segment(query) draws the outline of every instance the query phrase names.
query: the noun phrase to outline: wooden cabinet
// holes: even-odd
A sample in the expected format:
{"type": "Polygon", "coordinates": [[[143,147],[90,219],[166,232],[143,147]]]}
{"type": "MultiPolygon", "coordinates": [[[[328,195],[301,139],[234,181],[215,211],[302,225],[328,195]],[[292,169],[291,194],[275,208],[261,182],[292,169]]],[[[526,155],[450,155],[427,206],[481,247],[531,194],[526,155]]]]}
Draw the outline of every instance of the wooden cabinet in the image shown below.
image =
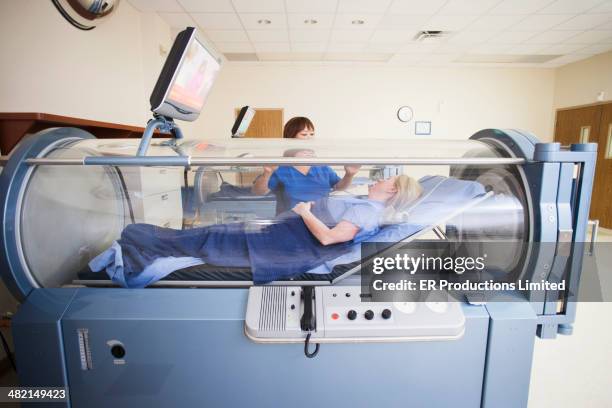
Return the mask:
{"type": "MultiPolygon", "coordinates": [[[[140,138],[145,128],[118,124],[44,113],[35,113],[11,112],[9,113],[0,113],[0,153],[8,155],[13,148],[25,135],[34,133],[48,128],[59,127],[74,127],[82,129],[101,139],[112,138],[140,138]]],[[[167,136],[159,132],[155,132],[154,137],[167,136]]]]}
{"type": "Polygon", "coordinates": [[[555,131],[555,140],[563,145],[568,145],[574,143],[584,143],[589,142],[598,143],[598,153],[595,178],[591,205],[590,218],[599,220],[602,227],[612,228],[612,106],[612,102],[558,110],[556,114],[555,131]]]}

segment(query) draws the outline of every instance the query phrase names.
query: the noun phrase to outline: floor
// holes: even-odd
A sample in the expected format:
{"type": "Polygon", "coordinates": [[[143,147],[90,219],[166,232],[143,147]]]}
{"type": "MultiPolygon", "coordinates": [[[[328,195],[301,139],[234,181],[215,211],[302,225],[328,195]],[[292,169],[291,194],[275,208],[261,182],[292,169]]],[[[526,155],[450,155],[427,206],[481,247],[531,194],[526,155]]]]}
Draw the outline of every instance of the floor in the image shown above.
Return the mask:
{"type": "MultiPolygon", "coordinates": [[[[607,302],[583,302],[578,305],[574,333],[570,336],[559,336],[553,340],[536,339],[532,369],[529,399],[529,407],[544,408],[586,407],[595,408],[612,407],[612,376],[609,369],[612,365],[612,352],[610,346],[610,338],[612,338],[612,327],[609,323],[612,315],[612,300],[608,295],[607,302]]],[[[596,251],[596,262],[600,280],[612,274],[612,244],[612,230],[599,229],[598,242],[603,243],[596,251]]]]}

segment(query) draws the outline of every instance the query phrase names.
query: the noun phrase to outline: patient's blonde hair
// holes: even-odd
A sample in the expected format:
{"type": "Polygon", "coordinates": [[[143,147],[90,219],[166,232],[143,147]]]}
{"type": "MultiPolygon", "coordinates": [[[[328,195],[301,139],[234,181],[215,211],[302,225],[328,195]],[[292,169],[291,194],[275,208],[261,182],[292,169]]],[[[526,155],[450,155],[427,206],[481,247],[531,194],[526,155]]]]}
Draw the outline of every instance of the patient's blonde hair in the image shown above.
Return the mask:
{"type": "Polygon", "coordinates": [[[387,203],[394,211],[399,212],[406,210],[408,206],[421,196],[423,189],[417,180],[407,175],[399,175],[395,181],[395,185],[397,192],[387,203]]]}

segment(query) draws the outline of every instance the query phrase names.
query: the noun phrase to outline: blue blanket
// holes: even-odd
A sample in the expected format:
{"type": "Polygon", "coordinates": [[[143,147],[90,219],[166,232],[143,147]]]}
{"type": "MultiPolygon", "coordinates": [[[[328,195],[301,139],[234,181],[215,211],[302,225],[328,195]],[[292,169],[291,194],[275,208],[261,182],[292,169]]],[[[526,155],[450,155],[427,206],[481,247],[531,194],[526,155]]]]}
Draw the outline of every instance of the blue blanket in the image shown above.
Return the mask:
{"type": "MultiPolygon", "coordinates": [[[[214,225],[186,230],[177,230],[146,224],[132,224],[125,228],[119,240],[113,246],[90,262],[90,268],[94,271],[106,270],[112,280],[125,287],[143,287],[164,276],[147,276],[146,270],[160,260],[166,262],[168,258],[183,261],[182,268],[202,262],[227,267],[250,267],[252,271],[253,281],[259,284],[281,279],[291,278],[337,257],[346,251],[351,243],[343,243],[326,246],[321,245],[308,229],[301,218],[292,212],[287,212],[278,216],[274,223],[263,225],[240,223],[214,225]]],[[[320,200],[313,208],[313,213],[326,224],[333,225],[333,221],[327,210],[326,200],[320,200]]],[[[170,273],[177,268],[166,272],[170,273]]]]}

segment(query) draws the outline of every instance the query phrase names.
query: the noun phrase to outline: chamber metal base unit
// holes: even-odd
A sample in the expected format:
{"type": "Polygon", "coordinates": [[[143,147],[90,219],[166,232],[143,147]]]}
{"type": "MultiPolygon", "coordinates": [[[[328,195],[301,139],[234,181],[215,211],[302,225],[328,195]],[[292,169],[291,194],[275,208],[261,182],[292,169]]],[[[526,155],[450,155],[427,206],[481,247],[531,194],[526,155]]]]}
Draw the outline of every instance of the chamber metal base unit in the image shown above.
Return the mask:
{"type": "MultiPolygon", "coordinates": [[[[362,156],[377,149],[350,146],[342,157],[326,154],[319,144],[315,160],[283,156],[283,150],[263,153],[257,148],[272,149],[273,143],[233,140],[225,149],[195,144],[151,146],[153,157],[127,157],[137,148],[128,141],[101,142],[82,131],[57,128],[25,139],[6,161],[0,180],[2,205],[0,270],[7,285],[23,302],[12,323],[19,376],[22,386],[67,387],[69,400],[55,405],[77,407],[166,407],[171,406],[248,407],[523,407],[527,405],[534,340],[570,333],[574,321],[595,162],[596,147],[590,143],[563,149],[556,143],[541,143],[529,133],[511,130],[484,130],[474,135],[459,156],[448,153],[452,141],[422,142],[433,149],[427,156],[413,154],[412,142],[389,142],[391,153],[362,156]],[[159,281],[149,289],[123,289],[106,280],[94,287],[78,274],[90,259],[116,239],[126,224],[139,222],[185,229],[182,213],[186,186],[180,184],[194,171],[201,208],[214,199],[213,194],[203,193],[211,171],[222,167],[229,173],[255,165],[260,164],[382,164],[436,175],[443,166],[444,176],[481,183],[487,192],[481,202],[429,225],[439,238],[459,242],[497,240],[508,242],[508,257],[497,260],[494,272],[513,280],[523,277],[567,278],[567,290],[531,294],[529,298],[510,302],[426,301],[416,302],[364,302],[355,267],[340,277],[276,282],[257,287],[248,279],[159,281]],[[523,243],[547,243],[543,246],[530,246],[523,243]]],[[[218,200],[213,219],[227,219],[218,200]]],[[[249,198],[239,201],[249,215],[249,198]]]]}

